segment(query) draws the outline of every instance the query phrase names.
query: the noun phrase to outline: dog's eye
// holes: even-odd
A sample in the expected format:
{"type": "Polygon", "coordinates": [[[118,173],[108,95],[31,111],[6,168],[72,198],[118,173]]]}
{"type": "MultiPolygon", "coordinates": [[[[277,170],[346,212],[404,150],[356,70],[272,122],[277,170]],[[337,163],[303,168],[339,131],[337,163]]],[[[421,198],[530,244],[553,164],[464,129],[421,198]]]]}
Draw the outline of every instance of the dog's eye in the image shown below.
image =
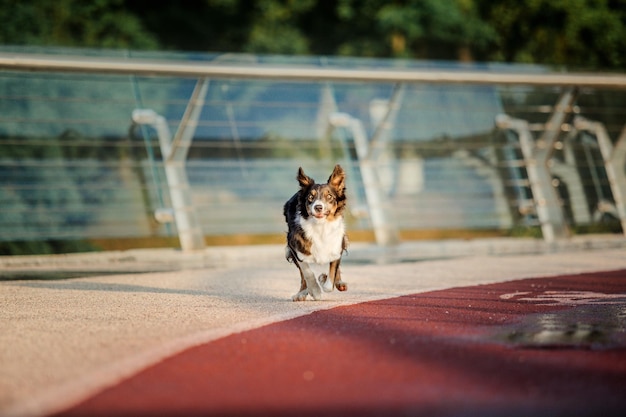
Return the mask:
{"type": "Polygon", "coordinates": [[[308,196],[308,200],[309,202],[313,202],[315,197],[313,196],[315,195],[309,194],[308,196]]]}
{"type": "Polygon", "coordinates": [[[329,193],[326,197],[327,201],[332,202],[334,200],[334,196],[330,194],[329,193]]]}

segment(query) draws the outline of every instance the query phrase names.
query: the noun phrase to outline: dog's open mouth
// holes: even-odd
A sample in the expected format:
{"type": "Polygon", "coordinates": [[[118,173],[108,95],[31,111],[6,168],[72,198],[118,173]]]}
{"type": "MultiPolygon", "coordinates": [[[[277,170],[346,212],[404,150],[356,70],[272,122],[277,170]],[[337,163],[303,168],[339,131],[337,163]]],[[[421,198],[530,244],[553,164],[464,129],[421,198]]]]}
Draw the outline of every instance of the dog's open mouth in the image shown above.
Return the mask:
{"type": "Polygon", "coordinates": [[[325,218],[327,214],[325,213],[314,213],[314,217],[318,219],[323,219],[325,218]]]}

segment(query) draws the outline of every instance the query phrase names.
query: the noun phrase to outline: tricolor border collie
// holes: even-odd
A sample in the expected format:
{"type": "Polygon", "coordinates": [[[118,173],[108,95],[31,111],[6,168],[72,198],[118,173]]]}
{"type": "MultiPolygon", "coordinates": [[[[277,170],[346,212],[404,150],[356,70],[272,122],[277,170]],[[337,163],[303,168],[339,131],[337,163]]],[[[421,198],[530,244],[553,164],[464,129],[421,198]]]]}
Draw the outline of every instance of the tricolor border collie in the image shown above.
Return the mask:
{"type": "Polygon", "coordinates": [[[301,276],[301,284],[299,292],[292,297],[293,301],[304,301],[308,295],[317,300],[321,299],[322,291],[329,292],[335,287],[340,291],[347,291],[347,284],[341,280],[340,263],[343,252],[347,249],[348,242],[345,233],[343,214],[346,205],[345,184],[345,173],[340,165],[336,165],[326,184],[316,184],[312,178],[306,175],[300,166],[296,177],[301,189],[285,203],[283,212],[288,226],[286,253],[286,259],[298,268],[301,276]]]}

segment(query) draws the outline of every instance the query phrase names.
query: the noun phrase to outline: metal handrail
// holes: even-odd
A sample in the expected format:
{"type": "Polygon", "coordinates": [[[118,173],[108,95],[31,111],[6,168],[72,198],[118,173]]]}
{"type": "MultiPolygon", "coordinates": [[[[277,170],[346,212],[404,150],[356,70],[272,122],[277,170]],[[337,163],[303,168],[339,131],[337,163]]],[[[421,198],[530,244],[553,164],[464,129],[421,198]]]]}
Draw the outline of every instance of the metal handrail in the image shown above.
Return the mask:
{"type": "Polygon", "coordinates": [[[544,86],[572,86],[596,88],[626,89],[626,73],[516,73],[489,71],[402,69],[368,69],[324,68],[308,66],[280,66],[263,64],[251,65],[240,65],[193,61],[173,61],[131,58],[95,57],[17,53],[0,53],[0,69],[45,72],[73,72],[130,75],[225,78],[266,79],[279,79],[283,81],[317,81],[417,83],[422,82],[432,83],[529,85],[544,86]]]}

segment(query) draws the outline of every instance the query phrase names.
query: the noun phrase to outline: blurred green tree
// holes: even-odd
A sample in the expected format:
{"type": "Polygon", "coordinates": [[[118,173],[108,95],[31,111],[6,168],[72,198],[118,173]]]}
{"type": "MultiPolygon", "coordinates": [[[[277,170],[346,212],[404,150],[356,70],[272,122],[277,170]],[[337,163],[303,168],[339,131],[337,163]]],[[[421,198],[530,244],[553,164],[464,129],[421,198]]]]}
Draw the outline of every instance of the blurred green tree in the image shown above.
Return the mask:
{"type": "MultiPolygon", "coordinates": [[[[385,51],[386,56],[408,58],[473,60],[475,55],[484,55],[488,47],[494,44],[496,34],[491,25],[480,18],[473,0],[412,0],[393,2],[378,0],[368,0],[368,7],[362,8],[364,2],[353,0],[339,0],[338,5],[338,13],[343,20],[352,21],[366,19],[370,21],[369,27],[378,30],[372,32],[371,42],[376,42],[377,37],[383,44],[376,49],[385,51]],[[366,11],[369,16],[362,16],[361,11],[366,11]]],[[[345,50],[351,50],[350,41],[348,38],[342,46],[345,50]]]]}
{"type": "Polygon", "coordinates": [[[339,0],[331,1],[309,0],[302,1],[288,0],[191,0],[183,2],[126,1],[126,5],[159,40],[162,46],[170,49],[265,53],[365,56],[370,57],[401,57],[408,58],[518,62],[573,66],[591,69],[624,69],[626,65],[623,52],[626,48],[626,0],[463,0],[339,0]]]}
{"type": "Polygon", "coordinates": [[[303,54],[310,53],[308,37],[301,30],[299,22],[315,5],[315,0],[289,0],[285,1],[269,0],[260,0],[254,3],[252,22],[247,43],[243,49],[249,52],[260,53],[303,54]]]}
{"type": "Polygon", "coordinates": [[[626,0],[506,0],[477,0],[479,13],[493,26],[497,34],[496,48],[485,58],[497,61],[537,63],[568,66],[591,69],[626,69],[626,0]]]}
{"type": "Polygon", "coordinates": [[[183,2],[153,2],[146,0],[127,1],[127,5],[135,15],[140,16],[146,27],[155,33],[163,47],[170,49],[289,54],[344,55],[358,56],[457,59],[467,60],[485,55],[488,47],[495,44],[495,31],[478,16],[474,0],[412,0],[391,3],[384,0],[344,0],[330,1],[308,0],[258,0],[253,2],[240,0],[194,0],[183,2]]]}
{"type": "Polygon", "coordinates": [[[70,0],[31,0],[27,1],[13,0],[0,0],[0,44],[55,46],[67,46],[119,48],[154,49],[159,47],[155,36],[143,28],[141,19],[124,9],[124,0],[98,0],[92,1],[70,0]]]}
{"type": "Polygon", "coordinates": [[[185,1],[119,0],[101,0],[86,2],[75,0],[33,0],[26,2],[15,0],[0,0],[0,43],[17,44],[151,49],[155,48],[192,51],[243,52],[277,54],[347,55],[351,56],[518,62],[573,66],[592,69],[626,69],[626,0],[333,0],[189,0],[185,1]]]}

